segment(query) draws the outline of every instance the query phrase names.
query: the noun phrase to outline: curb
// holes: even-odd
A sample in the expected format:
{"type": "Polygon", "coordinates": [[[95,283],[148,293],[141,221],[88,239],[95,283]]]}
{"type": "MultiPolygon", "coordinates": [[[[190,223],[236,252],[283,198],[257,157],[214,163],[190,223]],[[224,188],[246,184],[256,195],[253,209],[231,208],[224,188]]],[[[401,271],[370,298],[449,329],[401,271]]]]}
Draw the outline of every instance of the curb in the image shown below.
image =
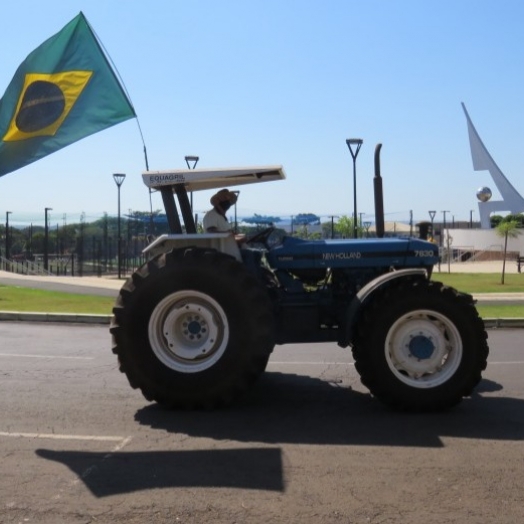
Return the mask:
{"type": "Polygon", "coordinates": [[[37,322],[62,323],[77,323],[81,324],[110,325],[111,315],[74,314],[62,313],[50,313],[28,312],[0,312],[0,321],[13,321],[20,322],[24,321],[37,322]]]}
{"type": "MultiPolygon", "coordinates": [[[[87,324],[100,325],[109,325],[111,321],[112,315],[99,315],[79,314],[57,313],[19,312],[4,312],[0,311],[0,321],[9,321],[22,322],[26,321],[44,323],[44,322],[53,323],[87,324]]],[[[517,328],[524,328],[524,318],[487,318],[483,320],[486,329],[517,328]]]]}
{"type": "Polygon", "coordinates": [[[487,318],[483,319],[484,323],[486,329],[509,328],[524,328],[524,318],[487,318]]]}

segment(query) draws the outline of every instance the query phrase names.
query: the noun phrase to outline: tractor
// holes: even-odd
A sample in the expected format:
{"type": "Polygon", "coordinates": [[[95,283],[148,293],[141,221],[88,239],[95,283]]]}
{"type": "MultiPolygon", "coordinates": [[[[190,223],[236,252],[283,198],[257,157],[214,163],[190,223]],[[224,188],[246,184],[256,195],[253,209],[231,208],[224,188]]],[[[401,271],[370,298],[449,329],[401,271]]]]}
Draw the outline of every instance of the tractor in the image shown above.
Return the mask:
{"type": "Polygon", "coordinates": [[[116,301],[111,322],[112,348],[131,386],[140,389],[145,398],[170,408],[212,409],[228,405],[246,391],[265,370],[275,345],[334,342],[343,348],[350,347],[362,383],[374,397],[396,410],[422,412],[450,409],[474,391],[488,362],[487,334],[472,297],[431,279],[433,267],[439,260],[438,246],[420,238],[385,238],[379,143],[375,150],[375,205],[377,238],[311,240],[296,238],[270,226],[256,234],[241,249],[230,233],[197,233],[188,193],[285,179],[282,166],[158,171],[143,172],[144,185],[161,193],[170,232],[160,236],[144,249],[148,259],[123,285],[116,301]]]}

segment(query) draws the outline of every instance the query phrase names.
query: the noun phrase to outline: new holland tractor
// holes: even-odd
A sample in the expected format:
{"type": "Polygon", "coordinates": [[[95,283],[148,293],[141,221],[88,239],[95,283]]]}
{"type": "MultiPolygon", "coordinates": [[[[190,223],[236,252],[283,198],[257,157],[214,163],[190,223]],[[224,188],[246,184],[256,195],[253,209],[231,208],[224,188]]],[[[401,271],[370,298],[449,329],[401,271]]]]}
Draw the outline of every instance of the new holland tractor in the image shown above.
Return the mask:
{"type": "Polygon", "coordinates": [[[240,248],[229,233],[197,233],[187,192],[279,180],[286,178],[281,166],[204,170],[147,171],[142,176],[147,187],[161,192],[171,233],[160,236],[146,248],[148,259],[123,285],[114,307],[111,328],[113,350],[132,387],[140,389],[146,399],[170,408],[211,409],[231,403],[264,372],[275,344],[335,342],[343,348],[350,346],[361,381],[377,399],[396,409],[411,411],[435,411],[452,407],[474,391],[488,362],[487,335],[471,296],[430,279],[439,255],[437,246],[419,238],[385,238],[379,143],[375,152],[375,203],[377,238],[311,241],[288,236],[270,227],[250,238],[245,248],[240,248]],[[176,199],[180,205],[181,223],[176,199]]]}

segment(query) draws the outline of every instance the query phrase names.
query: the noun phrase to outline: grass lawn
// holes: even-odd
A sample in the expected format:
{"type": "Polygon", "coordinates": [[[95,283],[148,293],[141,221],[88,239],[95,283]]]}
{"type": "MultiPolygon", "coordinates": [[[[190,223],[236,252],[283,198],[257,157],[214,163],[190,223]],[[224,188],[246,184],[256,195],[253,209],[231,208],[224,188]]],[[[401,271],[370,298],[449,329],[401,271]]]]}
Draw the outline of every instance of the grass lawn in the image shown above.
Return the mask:
{"type": "Polygon", "coordinates": [[[502,293],[519,292],[524,293],[524,274],[513,273],[505,275],[505,285],[500,284],[502,274],[490,273],[448,273],[433,271],[432,280],[442,282],[461,291],[469,293],[502,293]]]}
{"type": "MultiPolygon", "coordinates": [[[[64,293],[12,286],[0,285],[0,311],[38,312],[92,314],[111,314],[114,302],[114,298],[88,295],[64,293]]],[[[436,272],[433,276],[433,280],[442,282],[455,288],[468,293],[513,292],[524,292],[524,274],[506,274],[505,285],[500,285],[500,275],[491,273],[485,274],[474,274],[440,273],[436,272]]],[[[484,318],[524,318],[524,303],[520,305],[499,305],[491,306],[477,305],[480,315],[484,318]]]]}
{"type": "Polygon", "coordinates": [[[522,306],[504,305],[498,305],[494,306],[477,304],[477,309],[479,313],[482,318],[524,318],[524,303],[522,306]]]}
{"type": "Polygon", "coordinates": [[[0,311],[37,312],[62,313],[97,314],[111,314],[112,308],[115,301],[112,297],[103,297],[90,295],[74,294],[27,288],[12,286],[6,286],[0,285],[0,311]]]}

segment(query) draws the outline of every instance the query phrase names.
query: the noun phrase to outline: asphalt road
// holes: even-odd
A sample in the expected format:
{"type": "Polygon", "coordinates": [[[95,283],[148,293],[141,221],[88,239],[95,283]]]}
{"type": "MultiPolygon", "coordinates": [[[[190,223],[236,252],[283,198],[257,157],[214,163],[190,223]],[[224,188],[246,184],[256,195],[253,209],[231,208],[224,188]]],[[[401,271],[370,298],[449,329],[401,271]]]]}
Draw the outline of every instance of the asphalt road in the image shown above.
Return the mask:
{"type": "Polygon", "coordinates": [[[490,363],[476,394],[448,413],[411,415],[392,412],[370,397],[360,383],[349,353],[333,344],[283,346],[275,349],[267,372],[248,395],[230,409],[214,412],[168,412],[146,401],[119,372],[111,351],[107,327],[0,322],[0,449],[0,523],[207,523],[404,523],[520,523],[524,521],[523,487],[524,425],[524,357],[521,330],[489,330],[490,363]]]}

